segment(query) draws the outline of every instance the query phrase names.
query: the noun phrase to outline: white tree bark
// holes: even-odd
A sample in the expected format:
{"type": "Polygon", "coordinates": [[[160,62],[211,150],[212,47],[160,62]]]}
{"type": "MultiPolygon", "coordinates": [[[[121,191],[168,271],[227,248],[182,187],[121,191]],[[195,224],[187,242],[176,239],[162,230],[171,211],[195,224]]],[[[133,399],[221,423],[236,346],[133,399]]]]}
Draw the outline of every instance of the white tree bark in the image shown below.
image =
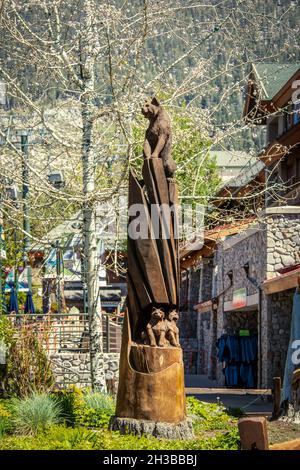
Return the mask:
{"type": "Polygon", "coordinates": [[[83,87],[81,98],[83,134],[82,151],[83,173],[83,190],[84,194],[83,211],[83,236],[85,267],[85,280],[87,288],[87,310],[89,317],[91,382],[93,390],[106,391],[106,386],[104,369],[103,346],[103,339],[99,277],[99,243],[96,231],[96,209],[93,194],[95,190],[95,173],[93,139],[93,103],[95,84],[94,62],[95,58],[94,54],[96,49],[95,38],[97,37],[93,33],[93,22],[95,15],[95,8],[93,0],[86,0],[85,5],[85,11],[83,29],[83,37],[81,45],[82,59],[82,79],[83,87]]]}

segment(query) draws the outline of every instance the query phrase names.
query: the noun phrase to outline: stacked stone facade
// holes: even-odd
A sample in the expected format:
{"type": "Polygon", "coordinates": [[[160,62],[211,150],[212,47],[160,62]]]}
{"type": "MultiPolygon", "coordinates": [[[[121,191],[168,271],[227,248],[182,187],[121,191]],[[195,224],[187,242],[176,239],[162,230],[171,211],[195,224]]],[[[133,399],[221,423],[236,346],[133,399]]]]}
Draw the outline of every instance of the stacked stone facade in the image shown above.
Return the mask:
{"type": "Polygon", "coordinates": [[[197,340],[198,346],[197,363],[193,369],[199,374],[204,374],[211,378],[215,378],[220,385],[225,384],[221,364],[217,364],[215,341],[224,333],[234,333],[242,329],[248,329],[259,336],[259,387],[271,387],[273,376],[283,376],[286,353],[289,340],[293,293],[294,289],[267,296],[263,288],[264,281],[279,275],[278,271],[300,263],[300,207],[285,207],[270,207],[258,219],[256,225],[237,235],[222,240],[216,245],[214,256],[206,260],[202,260],[197,267],[198,287],[193,286],[194,303],[190,302],[188,312],[192,315],[194,305],[217,297],[217,308],[215,312],[210,304],[206,310],[202,308],[197,315],[197,340]],[[232,307],[233,291],[246,287],[248,307],[237,311],[232,307]],[[232,271],[232,286],[229,275],[232,271]]]}
{"type": "MultiPolygon", "coordinates": [[[[274,276],[278,270],[288,266],[300,263],[300,210],[297,206],[296,208],[290,208],[290,212],[283,213],[281,212],[277,214],[274,208],[272,215],[272,208],[269,209],[269,214],[266,218],[267,244],[267,277],[269,278],[274,276]],[[294,213],[291,211],[296,211],[299,213],[294,213]]],[[[287,208],[280,208],[281,211],[287,211],[287,208]]]]}
{"type": "MultiPolygon", "coordinates": [[[[56,380],[56,385],[60,387],[72,384],[82,388],[89,387],[91,386],[90,363],[90,355],[87,353],[57,353],[51,355],[50,358],[55,376],[56,380]]],[[[104,353],[104,364],[105,378],[108,384],[113,382],[115,389],[117,388],[119,373],[119,353],[104,353]]]]}

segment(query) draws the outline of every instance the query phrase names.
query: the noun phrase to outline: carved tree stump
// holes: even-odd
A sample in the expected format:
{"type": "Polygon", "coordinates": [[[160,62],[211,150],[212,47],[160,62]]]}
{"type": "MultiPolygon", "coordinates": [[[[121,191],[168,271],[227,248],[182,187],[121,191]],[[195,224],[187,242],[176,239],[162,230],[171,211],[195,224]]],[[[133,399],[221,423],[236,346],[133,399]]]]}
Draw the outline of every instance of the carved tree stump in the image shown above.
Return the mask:
{"type": "Polygon", "coordinates": [[[149,118],[150,124],[146,134],[144,149],[143,180],[138,180],[132,171],[129,176],[129,226],[127,256],[128,267],[127,280],[128,290],[126,315],[123,329],[118,393],[117,398],[116,416],[112,419],[111,428],[127,432],[134,432],[139,435],[143,433],[180,438],[190,437],[192,433],[191,427],[186,420],[184,380],[184,371],[181,348],[178,343],[178,329],[176,325],[179,306],[179,267],[178,244],[178,221],[177,210],[178,200],[176,184],[171,177],[171,146],[170,121],[167,114],[155,99],[145,109],[144,115],[149,118]],[[140,226],[140,235],[132,237],[131,228],[140,226]],[[162,142],[165,135],[168,148],[163,148],[162,142]]]}

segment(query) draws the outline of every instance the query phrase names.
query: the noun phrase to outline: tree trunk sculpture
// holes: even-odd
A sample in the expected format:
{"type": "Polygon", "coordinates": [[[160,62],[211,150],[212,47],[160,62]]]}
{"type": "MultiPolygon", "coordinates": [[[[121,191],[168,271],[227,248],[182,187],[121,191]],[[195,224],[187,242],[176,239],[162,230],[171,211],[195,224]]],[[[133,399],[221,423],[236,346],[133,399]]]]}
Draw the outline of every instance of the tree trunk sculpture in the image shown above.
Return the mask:
{"type": "Polygon", "coordinates": [[[142,112],[150,122],[146,135],[144,147],[143,180],[138,180],[134,173],[130,171],[129,182],[128,266],[127,282],[128,286],[127,308],[124,322],[120,363],[120,375],[117,399],[116,417],[112,429],[127,429],[139,434],[144,432],[176,438],[185,437],[192,432],[185,418],[184,370],[177,323],[179,316],[179,271],[177,215],[178,198],[176,184],[173,178],[176,166],[171,156],[171,137],[170,120],[168,115],[155,98],[143,105],[142,112]]]}

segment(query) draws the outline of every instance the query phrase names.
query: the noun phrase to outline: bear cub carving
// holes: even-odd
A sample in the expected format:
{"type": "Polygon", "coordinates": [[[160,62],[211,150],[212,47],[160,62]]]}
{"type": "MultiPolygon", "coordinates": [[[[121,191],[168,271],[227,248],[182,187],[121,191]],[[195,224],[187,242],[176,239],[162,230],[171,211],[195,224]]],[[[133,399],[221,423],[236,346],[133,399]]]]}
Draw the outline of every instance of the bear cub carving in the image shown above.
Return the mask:
{"type": "Polygon", "coordinates": [[[167,327],[165,320],[165,314],[163,310],[157,308],[153,308],[150,320],[146,327],[146,332],[142,335],[148,344],[153,347],[159,346],[160,347],[164,347],[166,343],[165,338],[167,327]]]}
{"type": "Polygon", "coordinates": [[[172,346],[176,347],[180,347],[179,338],[179,330],[176,324],[179,318],[179,314],[178,313],[175,309],[170,311],[167,315],[166,322],[167,325],[166,338],[172,346]]]}

